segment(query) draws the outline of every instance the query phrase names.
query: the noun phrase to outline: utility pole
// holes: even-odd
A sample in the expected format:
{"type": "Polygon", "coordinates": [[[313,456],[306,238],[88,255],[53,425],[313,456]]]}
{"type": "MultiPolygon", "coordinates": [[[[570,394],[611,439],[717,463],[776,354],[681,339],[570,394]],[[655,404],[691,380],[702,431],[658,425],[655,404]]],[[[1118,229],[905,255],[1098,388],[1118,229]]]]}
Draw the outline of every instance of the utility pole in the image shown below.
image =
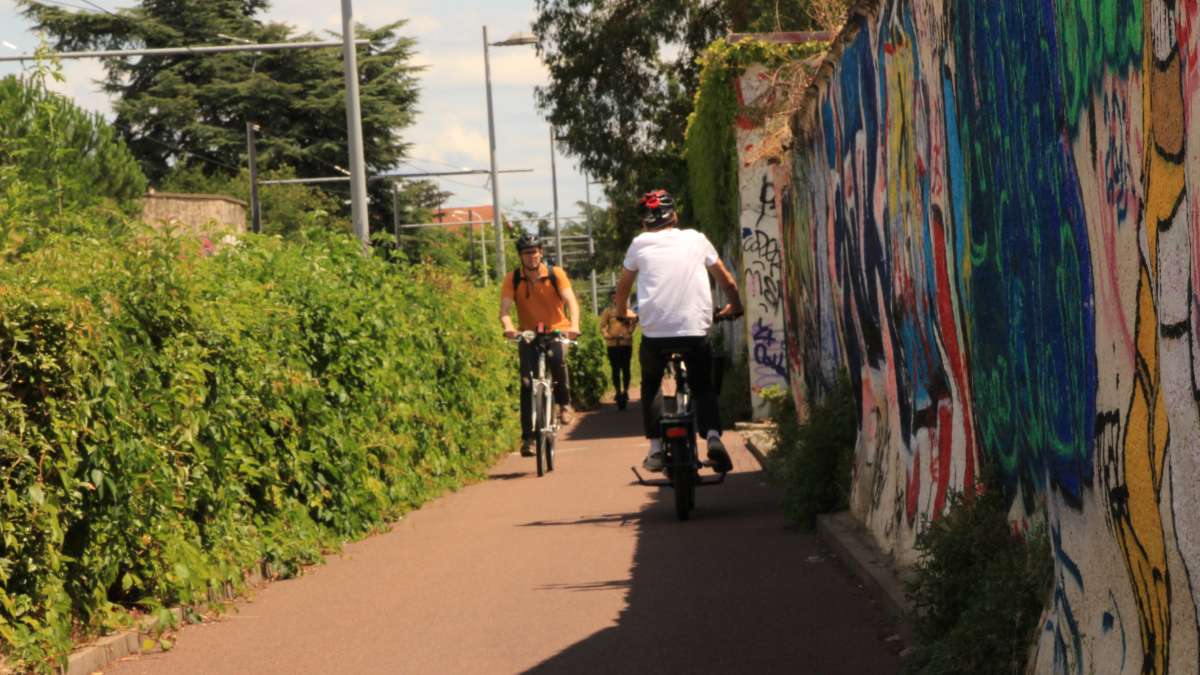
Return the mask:
{"type": "Polygon", "coordinates": [[[350,156],[352,212],[353,230],[366,252],[369,242],[369,233],[367,219],[368,203],[367,199],[365,164],[363,145],[357,62],[354,37],[355,33],[352,4],[352,0],[341,0],[342,18],[342,29],[347,105],[346,109],[350,156]]]}
{"type": "Polygon", "coordinates": [[[596,276],[595,248],[593,235],[592,216],[590,197],[590,189],[589,180],[587,174],[584,174],[585,184],[585,203],[586,207],[585,212],[588,240],[588,249],[590,261],[590,281],[593,304],[593,311],[598,314],[601,312],[598,304],[597,281],[596,276]]]}
{"type": "Polygon", "coordinates": [[[256,144],[255,132],[260,128],[256,124],[247,120],[246,127],[248,154],[248,163],[250,190],[251,230],[254,234],[261,233],[261,225],[260,204],[258,190],[256,144]]]}
{"type": "MultiPolygon", "coordinates": [[[[487,27],[483,25],[482,30],[485,68],[485,81],[488,121],[490,166],[490,174],[493,202],[493,225],[495,229],[496,261],[496,279],[501,282],[506,272],[506,261],[504,247],[504,239],[496,163],[496,146],[492,91],[491,87],[489,47],[487,27]]],[[[506,39],[489,46],[513,46],[538,44],[536,37],[528,33],[524,34],[515,34],[506,39]]]]}
{"type": "Polygon", "coordinates": [[[552,177],[553,217],[556,252],[558,259],[557,264],[565,269],[566,267],[566,258],[562,247],[562,243],[559,219],[559,210],[557,190],[557,179],[556,172],[554,128],[550,128],[550,153],[552,177]]]}
{"type": "Polygon", "coordinates": [[[487,26],[482,27],[484,53],[486,94],[488,120],[490,169],[490,177],[493,202],[493,224],[495,231],[496,258],[495,267],[497,281],[501,282],[506,272],[503,238],[503,231],[501,225],[500,199],[496,166],[496,146],[494,124],[493,104],[490,75],[487,26]]]}
{"type": "Polygon", "coordinates": [[[482,279],[485,286],[489,284],[489,278],[487,272],[488,263],[487,260],[486,233],[486,225],[481,223],[480,226],[480,243],[482,270],[482,279]]]}
{"type": "Polygon", "coordinates": [[[393,211],[393,225],[396,248],[398,252],[400,243],[400,228],[399,205],[399,186],[398,182],[392,182],[393,211]]]}

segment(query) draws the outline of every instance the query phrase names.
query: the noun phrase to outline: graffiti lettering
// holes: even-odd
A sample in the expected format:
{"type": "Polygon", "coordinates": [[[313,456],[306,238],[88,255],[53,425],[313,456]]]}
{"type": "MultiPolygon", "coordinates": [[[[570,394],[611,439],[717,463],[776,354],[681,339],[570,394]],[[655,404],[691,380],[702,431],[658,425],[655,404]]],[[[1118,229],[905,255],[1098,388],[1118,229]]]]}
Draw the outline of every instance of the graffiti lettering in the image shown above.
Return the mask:
{"type": "Polygon", "coordinates": [[[759,196],[759,214],[756,222],[756,226],[761,225],[769,210],[773,216],[776,209],[775,202],[774,186],[770,179],[770,171],[764,171],[763,173],[759,196]]]}
{"type": "Polygon", "coordinates": [[[786,381],[788,376],[786,364],[786,355],[777,343],[774,329],[760,320],[753,326],[754,360],[756,364],[767,368],[786,381]]]}

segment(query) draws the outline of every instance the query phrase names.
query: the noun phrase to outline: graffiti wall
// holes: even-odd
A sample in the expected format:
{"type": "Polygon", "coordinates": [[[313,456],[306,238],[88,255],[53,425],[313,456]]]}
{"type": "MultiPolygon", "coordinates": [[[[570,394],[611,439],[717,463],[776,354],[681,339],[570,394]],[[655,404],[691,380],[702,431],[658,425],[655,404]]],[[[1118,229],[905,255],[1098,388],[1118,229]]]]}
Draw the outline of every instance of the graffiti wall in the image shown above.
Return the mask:
{"type": "Polygon", "coordinates": [[[860,430],[853,472],[852,509],[883,547],[910,564],[918,529],[944,511],[949,493],[975,484],[987,466],[1012,490],[1014,520],[1045,519],[1056,559],[1056,583],[1037,648],[1037,672],[1197,673],[1200,600],[1200,32],[1197,0],[886,0],[855,16],[837,42],[808,110],[800,114],[782,225],[789,372],[798,397],[820,391],[844,367],[856,385],[860,430]]]}
{"type": "MultiPolygon", "coordinates": [[[[738,115],[735,133],[738,148],[740,212],[739,219],[743,275],[742,286],[746,315],[748,361],[754,419],[766,418],[770,410],[759,392],[774,385],[786,389],[788,381],[787,349],[783,311],[783,259],[774,167],[757,157],[763,134],[762,128],[750,115],[738,115]]],[[[736,81],[738,100],[742,110],[764,105],[773,90],[769,72],[761,66],[750,66],[736,81]]]]}

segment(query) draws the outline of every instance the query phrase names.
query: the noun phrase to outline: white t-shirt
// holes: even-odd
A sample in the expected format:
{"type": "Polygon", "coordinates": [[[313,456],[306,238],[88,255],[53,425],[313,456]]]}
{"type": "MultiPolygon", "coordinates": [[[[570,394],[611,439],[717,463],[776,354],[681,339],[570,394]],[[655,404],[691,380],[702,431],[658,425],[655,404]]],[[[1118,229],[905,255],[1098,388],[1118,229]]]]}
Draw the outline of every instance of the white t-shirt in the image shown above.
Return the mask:
{"type": "Polygon", "coordinates": [[[716,250],[704,234],[696,230],[670,228],[664,230],[639,234],[631,243],[623,262],[624,268],[637,272],[637,291],[639,321],[646,337],[705,336],[712,322],[713,303],[707,268],[719,260],[716,250]]]}

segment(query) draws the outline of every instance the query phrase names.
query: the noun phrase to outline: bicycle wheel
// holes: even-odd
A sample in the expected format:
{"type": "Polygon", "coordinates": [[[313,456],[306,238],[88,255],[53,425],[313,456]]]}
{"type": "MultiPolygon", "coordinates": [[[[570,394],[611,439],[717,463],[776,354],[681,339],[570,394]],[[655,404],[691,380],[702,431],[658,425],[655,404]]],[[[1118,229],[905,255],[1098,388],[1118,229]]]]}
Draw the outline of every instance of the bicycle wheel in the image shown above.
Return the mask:
{"type": "Polygon", "coordinates": [[[547,451],[546,436],[544,432],[538,433],[536,441],[536,457],[537,473],[538,477],[544,476],[547,451]]]}
{"type": "MultiPolygon", "coordinates": [[[[677,463],[672,471],[671,479],[673,484],[676,513],[679,520],[688,520],[694,503],[695,477],[695,472],[691,466],[677,463]]],[[[677,458],[686,450],[677,448],[675,452],[668,455],[677,458]]]]}
{"type": "Polygon", "coordinates": [[[544,435],[545,457],[546,471],[549,472],[554,470],[554,455],[556,440],[555,435],[553,431],[547,431],[544,435]]]}
{"type": "Polygon", "coordinates": [[[536,470],[539,477],[544,476],[545,436],[544,430],[548,425],[549,421],[546,417],[545,409],[546,407],[544,399],[548,394],[543,388],[535,385],[534,396],[534,424],[536,451],[536,470]]]}

